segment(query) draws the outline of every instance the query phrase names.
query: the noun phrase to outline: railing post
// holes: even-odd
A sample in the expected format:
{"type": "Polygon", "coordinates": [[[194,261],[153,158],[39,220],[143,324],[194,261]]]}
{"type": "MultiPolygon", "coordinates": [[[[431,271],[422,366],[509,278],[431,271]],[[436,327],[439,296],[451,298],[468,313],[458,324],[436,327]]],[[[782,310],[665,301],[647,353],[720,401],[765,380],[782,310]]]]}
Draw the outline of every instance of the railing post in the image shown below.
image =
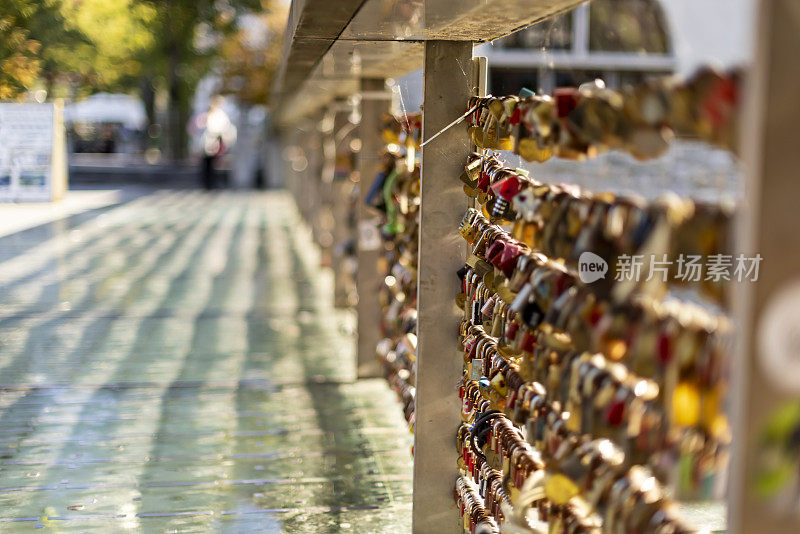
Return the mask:
{"type": "Polygon", "coordinates": [[[795,54],[800,42],[800,9],[794,0],[760,0],[756,11],[759,17],[755,60],[751,69],[742,125],[741,150],[747,175],[745,202],[739,228],[739,251],[747,257],[760,254],[762,259],[756,283],[736,282],[734,308],[741,335],[738,340],[732,391],[734,400],[734,450],[729,497],[729,532],[757,532],[764,534],[800,532],[800,476],[797,465],[800,449],[800,341],[800,234],[798,230],[797,200],[800,196],[800,154],[798,150],[800,111],[797,89],[800,85],[800,65],[795,54]]]}
{"type": "Polygon", "coordinates": [[[351,193],[353,188],[352,173],[345,176],[336,176],[336,170],[338,159],[350,152],[349,143],[353,126],[349,121],[350,111],[343,107],[343,102],[338,102],[333,111],[333,128],[326,142],[326,157],[331,160],[326,162],[330,167],[327,171],[331,179],[332,211],[331,215],[333,220],[332,241],[333,251],[332,264],[334,272],[334,305],[341,308],[350,306],[350,295],[352,288],[348,286],[346,256],[344,249],[345,242],[354,236],[351,226],[351,193]]]}
{"type": "MultiPolygon", "coordinates": [[[[463,365],[457,349],[459,315],[455,302],[459,287],[456,271],[463,265],[463,241],[456,230],[465,209],[464,194],[458,177],[470,151],[470,142],[462,124],[448,130],[425,146],[422,152],[421,210],[418,279],[418,341],[415,420],[413,516],[413,532],[443,534],[460,532],[458,513],[453,498],[457,461],[455,434],[461,421],[457,388],[463,365]]],[[[473,90],[472,42],[426,41],[425,46],[424,75],[423,140],[427,140],[463,113],[473,90]]]]}
{"type": "Polygon", "coordinates": [[[380,376],[380,368],[376,355],[376,346],[380,336],[380,321],[381,313],[379,294],[382,281],[378,267],[381,244],[378,228],[377,214],[365,202],[369,188],[380,169],[380,153],[383,144],[380,137],[381,115],[390,109],[391,95],[385,88],[385,79],[361,79],[361,119],[359,130],[362,145],[358,158],[358,169],[360,177],[357,232],[357,253],[358,263],[357,282],[358,306],[357,377],[364,378],[380,376]]]}
{"type": "Polygon", "coordinates": [[[323,134],[318,125],[323,119],[325,111],[319,111],[313,120],[313,124],[309,138],[310,144],[310,149],[307,154],[309,176],[311,189],[309,218],[308,222],[311,230],[314,242],[320,247],[321,258],[324,262],[325,249],[322,237],[323,232],[322,215],[325,203],[324,185],[322,177],[324,161],[322,151],[323,134]]]}

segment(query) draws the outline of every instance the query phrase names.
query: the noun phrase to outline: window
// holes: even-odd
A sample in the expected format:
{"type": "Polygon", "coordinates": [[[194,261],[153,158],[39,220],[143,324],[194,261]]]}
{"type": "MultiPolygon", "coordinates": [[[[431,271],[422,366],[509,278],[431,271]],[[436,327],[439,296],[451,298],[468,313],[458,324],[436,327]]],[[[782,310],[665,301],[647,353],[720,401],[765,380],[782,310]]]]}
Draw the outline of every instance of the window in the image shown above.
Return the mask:
{"type": "Polygon", "coordinates": [[[513,69],[491,68],[489,78],[489,93],[497,95],[518,94],[522,88],[527,88],[534,91],[539,91],[538,69],[513,69]]]}
{"type": "Polygon", "coordinates": [[[593,0],[589,5],[589,50],[600,52],[621,52],[655,54],[668,54],[670,50],[668,42],[666,19],[656,0],[593,0]]]}
{"type": "Polygon", "coordinates": [[[572,46],[573,26],[573,13],[569,12],[555,17],[551,20],[523,29],[495,42],[496,46],[509,49],[536,49],[559,50],[571,50],[572,46]]]}
{"type": "Polygon", "coordinates": [[[550,51],[574,51],[575,39],[588,44],[588,52],[624,52],[636,54],[667,54],[671,52],[666,18],[659,4],[659,0],[593,0],[589,3],[552,19],[518,31],[494,42],[495,46],[506,49],[542,49],[550,51]],[[576,29],[576,13],[581,10],[583,24],[578,23],[576,29]],[[576,37],[575,31],[584,33],[576,37]],[[584,24],[588,16],[588,25],[584,24]]]}
{"type": "Polygon", "coordinates": [[[516,94],[524,87],[547,94],[558,86],[576,86],[596,78],[604,79],[608,87],[618,88],[635,83],[653,75],[671,72],[675,68],[666,17],[658,0],[593,0],[553,19],[519,31],[495,42],[495,48],[488,51],[490,70],[489,91],[493,94],[516,94]]]}

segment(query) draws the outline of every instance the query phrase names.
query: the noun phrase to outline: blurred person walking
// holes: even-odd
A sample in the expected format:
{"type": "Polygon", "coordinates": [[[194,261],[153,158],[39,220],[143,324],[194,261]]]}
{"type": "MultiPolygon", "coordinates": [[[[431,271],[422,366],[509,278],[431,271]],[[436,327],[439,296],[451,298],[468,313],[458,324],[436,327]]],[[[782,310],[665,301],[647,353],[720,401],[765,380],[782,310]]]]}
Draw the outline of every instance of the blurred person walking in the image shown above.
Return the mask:
{"type": "Polygon", "coordinates": [[[224,99],[220,96],[216,96],[212,100],[208,111],[198,118],[198,124],[202,130],[201,138],[202,158],[201,170],[203,187],[208,191],[219,186],[217,178],[217,166],[218,158],[224,154],[236,141],[237,132],[228,115],[223,109],[224,99]]]}

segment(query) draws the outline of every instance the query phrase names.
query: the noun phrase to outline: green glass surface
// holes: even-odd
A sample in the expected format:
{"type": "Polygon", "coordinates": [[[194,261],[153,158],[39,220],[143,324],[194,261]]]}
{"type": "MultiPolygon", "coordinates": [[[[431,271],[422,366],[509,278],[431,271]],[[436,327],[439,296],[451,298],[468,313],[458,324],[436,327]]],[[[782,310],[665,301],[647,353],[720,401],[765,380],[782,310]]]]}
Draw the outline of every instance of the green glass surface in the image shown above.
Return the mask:
{"type": "Polygon", "coordinates": [[[158,191],[119,205],[74,216],[0,240],[0,532],[24,532],[37,528],[57,532],[410,532],[411,438],[393,393],[382,380],[354,381],[353,316],[333,307],[331,272],[319,268],[319,259],[289,197],[284,192],[207,194],[193,191],[158,191]]]}

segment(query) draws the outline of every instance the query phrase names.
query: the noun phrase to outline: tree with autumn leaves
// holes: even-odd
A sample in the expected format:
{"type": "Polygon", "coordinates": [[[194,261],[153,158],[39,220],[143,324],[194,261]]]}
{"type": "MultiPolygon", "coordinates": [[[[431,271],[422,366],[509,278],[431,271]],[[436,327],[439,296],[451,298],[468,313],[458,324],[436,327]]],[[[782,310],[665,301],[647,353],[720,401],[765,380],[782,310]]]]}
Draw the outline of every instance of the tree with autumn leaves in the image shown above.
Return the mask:
{"type": "Polygon", "coordinates": [[[0,99],[13,99],[36,85],[45,70],[57,62],[57,58],[71,46],[77,46],[83,39],[80,33],[70,28],[61,11],[59,2],[47,0],[37,2],[33,0],[0,0],[0,99]]]}
{"type": "Polygon", "coordinates": [[[190,118],[192,97],[199,81],[211,72],[221,76],[223,92],[232,94],[245,103],[265,103],[281,45],[280,40],[287,9],[285,1],[273,0],[0,0],[0,99],[19,99],[32,89],[46,89],[50,96],[76,98],[100,91],[136,93],[144,100],[150,122],[155,121],[155,102],[158,94],[166,100],[165,153],[180,160],[186,153],[186,125],[190,118]],[[261,39],[253,39],[253,26],[242,28],[241,20],[257,21],[268,35],[261,39]]]}

